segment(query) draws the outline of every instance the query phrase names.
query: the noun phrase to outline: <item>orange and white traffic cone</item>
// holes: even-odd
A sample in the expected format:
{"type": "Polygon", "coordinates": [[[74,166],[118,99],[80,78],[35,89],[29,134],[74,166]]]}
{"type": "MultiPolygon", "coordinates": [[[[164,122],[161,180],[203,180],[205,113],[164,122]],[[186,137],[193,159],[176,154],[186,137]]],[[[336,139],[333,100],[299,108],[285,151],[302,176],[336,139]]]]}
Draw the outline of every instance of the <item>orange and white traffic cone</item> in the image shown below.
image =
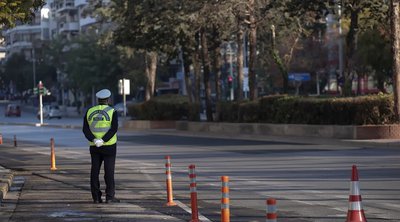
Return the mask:
{"type": "Polygon", "coordinates": [[[354,164],[352,167],[352,174],[350,186],[349,205],[348,213],[346,222],[365,222],[367,221],[365,215],[364,216],[364,211],[362,207],[362,199],[360,194],[359,181],[357,168],[354,164]]]}
{"type": "Polygon", "coordinates": [[[195,169],[195,165],[190,165],[189,168],[190,187],[191,201],[191,212],[192,214],[190,222],[200,222],[198,215],[197,195],[197,186],[195,169]]]}
{"type": "Polygon", "coordinates": [[[230,208],[229,203],[230,205],[229,190],[229,177],[227,176],[222,176],[221,179],[222,184],[221,189],[222,196],[221,199],[221,222],[230,222],[230,208]]]}
{"type": "Polygon", "coordinates": [[[277,222],[277,212],[276,203],[276,199],[272,198],[270,198],[266,200],[266,222],[277,222]]]}
{"type": "Polygon", "coordinates": [[[50,157],[51,164],[51,168],[50,168],[52,171],[57,170],[56,165],[55,147],[54,146],[54,138],[51,138],[50,141],[51,154],[50,157]]]}
{"type": "Polygon", "coordinates": [[[165,157],[166,161],[165,165],[166,171],[166,180],[167,196],[167,200],[168,202],[164,205],[169,206],[174,206],[178,205],[174,202],[173,197],[173,191],[172,180],[171,165],[171,161],[170,156],[167,156],[165,157]]]}
{"type": "Polygon", "coordinates": [[[3,144],[3,138],[1,133],[0,136],[0,144],[3,144]]]}

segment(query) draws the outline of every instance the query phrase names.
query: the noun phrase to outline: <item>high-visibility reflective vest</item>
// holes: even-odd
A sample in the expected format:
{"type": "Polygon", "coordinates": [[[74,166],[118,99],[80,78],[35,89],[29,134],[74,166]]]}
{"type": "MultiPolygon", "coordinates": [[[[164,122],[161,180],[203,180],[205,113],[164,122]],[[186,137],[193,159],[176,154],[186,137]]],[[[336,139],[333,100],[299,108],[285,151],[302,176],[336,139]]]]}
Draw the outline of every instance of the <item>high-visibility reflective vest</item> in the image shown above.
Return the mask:
{"type": "MultiPolygon", "coordinates": [[[[110,106],[106,105],[98,105],[89,109],[87,113],[87,121],[90,129],[93,134],[97,139],[101,139],[107,132],[111,127],[114,110],[115,109],[110,106]]],[[[116,143],[117,141],[117,137],[115,133],[112,138],[108,141],[103,144],[104,145],[112,145],[116,143]]],[[[93,141],[89,142],[90,145],[95,145],[93,141]]]]}

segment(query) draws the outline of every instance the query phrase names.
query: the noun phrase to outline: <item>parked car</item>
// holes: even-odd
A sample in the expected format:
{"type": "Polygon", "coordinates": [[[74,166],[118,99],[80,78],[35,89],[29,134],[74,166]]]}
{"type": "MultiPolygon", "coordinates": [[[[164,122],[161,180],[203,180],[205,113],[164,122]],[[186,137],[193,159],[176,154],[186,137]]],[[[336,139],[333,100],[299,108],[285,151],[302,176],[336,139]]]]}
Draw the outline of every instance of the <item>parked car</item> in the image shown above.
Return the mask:
{"type": "MultiPolygon", "coordinates": [[[[117,112],[118,116],[123,116],[124,111],[124,107],[123,103],[118,103],[113,106],[114,108],[117,112]]],[[[134,103],[135,102],[127,101],[126,104],[126,113],[127,117],[129,115],[128,111],[128,107],[129,105],[134,103]]]]}
{"type": "MultiPolygon", "coordinates": [[[[62,117],[62,112],[59,107],[60,106],[54,105],[46,105],[44,106],[43,107],[43,118],[49,119],[56,118],[61,119],[62,117]]],[[[37,118],[40,119],[40,109],[37,114],[37,118]]]]}
{"type": "Polygon", "coordinates": [[[8,104],[5,109],[5,115],[6,117],[13,116],[20,117],[21,115],[21,109],[19,105],[15,104],[8,104]]]}

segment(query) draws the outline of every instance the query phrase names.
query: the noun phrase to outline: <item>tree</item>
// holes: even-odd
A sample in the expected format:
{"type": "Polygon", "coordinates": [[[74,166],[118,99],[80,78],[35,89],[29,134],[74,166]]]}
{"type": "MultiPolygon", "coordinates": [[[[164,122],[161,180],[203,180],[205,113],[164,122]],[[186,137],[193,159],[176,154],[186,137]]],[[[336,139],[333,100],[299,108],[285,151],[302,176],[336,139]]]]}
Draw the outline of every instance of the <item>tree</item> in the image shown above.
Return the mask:
{"type": "MultiPolygon", "coordinates": [[[[391,78],[392,70],[392,56],[390,52],[390,36],[386,35],[389,33],[376,29],[372,29],[364,32],[360,34],[358,41],[358,46],[357,57],[360,61],[357,67],[366,67],[372,69],[374,72],[374,77],[377,81],[377,88],[382,92],[386,92],[384,85],[391,78]]],[[[361,76],[361,72],[357,73],[361,76]]]]}
{"type": "Polygon", "coordinates": [[[13,27],[17,21],[24,22],[26,22],[30,20],[34,15],[34,11],[41,8],[45,3],[45,1],[43,0],[33,0],[29,1],[17,0],[2,0],[0,3],[0,26],[13,27]]]}
{"type": "MultiPolygon", "coordinates": [[[[239,47],[242,45],[242,38],[245,30],[243,29],[244,27],[247,31],[249,43],[249,63],[248,72],[250,96],[250,100],[255,100],[257,96],[257,83],[256,74],[257,52],[257,41],[258,35],[257,30],[260,25],[268,16],[270,10],[274,8],[277,1],[271,0],[247,0],[245,1],[233,1],[233,12],[235,16],[236,20],[236,27],[235,34],[237,34],[237,43],[239,47]]],[[[240,48],[237,60],[239,70],[238,81],[240,81],[240,88],[243,78],[243,71],[241,67],[242,59],[242,50],[240,48]]],[[[241,93],[241,88],[239,90],[241,93]]]]}
{"type": "Polygon", "coordinates": [[[162,5],[150,0],[138,0],[134,1],[120,0],[115,0],[113,6],[116,15],[112,19],[117,23],[117,27],[115,31],[115,40],[119,45],[126,46],[139,50],[143,50],[147,52],[146,57],[146,73],[148,81],[146,92],[146,100],[150,99],[153,95],[155,86],[155,80],[159,53],[164,53],[169,54],[176,53],[177,32],[173,28],[175,27],[170,23],[175,15],[173,12],[175,12],[179,6],[175,0],[163,1],[162,5]]]}
{"type": "Polygon", "coordinates": [[[73,93],[76,101],[78,100],[77,95],[80,91],[86,95],[90,95],[93,86],[98,86],[110,88],[111,90],[116,91],[117,81],[121,74],[121,69],[119,66],[119,52],[113,45],[99,45],[94,37],[83,36],[72,41],[68,44],[69,48],[65,48],[64,59],[64,70],[67,76],[67,86],[73,93]]]}
{"type": "Polygon", "coordinates": [[[377,23],[383,23],[387,16],[388,9],[386,1],[378,0],[341,0],[337,1],[315,0],[310,1],[294,0],[290,0],[289,3],[290,6],[289,11],[293,14],[299,15],[308,12],[313,12],[319,16],[328,13],[338,13],[338,7],[342,8],[343,14],[339,14],[340,20],[344,22],[340,25],[346,26],[343,28],[348,31],[345,35],[346,44],[345,57],[345,68],[344,73],[342,73],[344,80],[344,86],[343,93],[347,96],[351,94],[352,82],[355,72],[355,56],[357,48],[357,40],[360,32],[371,27],[377,23]]]}
{"type": "Polygon", "coordinates": [[[4,75],[1,79],[3,80],[5,84],[10,85],[11,83],[15,85],[18,92],[21,92],[26,90],[32,88],[32,84],[33,80],[32,75],[32,63],[26,60],[25,56],[22,54],[13,54],[6,62],[3,66],[4,68],[4,75]]]}

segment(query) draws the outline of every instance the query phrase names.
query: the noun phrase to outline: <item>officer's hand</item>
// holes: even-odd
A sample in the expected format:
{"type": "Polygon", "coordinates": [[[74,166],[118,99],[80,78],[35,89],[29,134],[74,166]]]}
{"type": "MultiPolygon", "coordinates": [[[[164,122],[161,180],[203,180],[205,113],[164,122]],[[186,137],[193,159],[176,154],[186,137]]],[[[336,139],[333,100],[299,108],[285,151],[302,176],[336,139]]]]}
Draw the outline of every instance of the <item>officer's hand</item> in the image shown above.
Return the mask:
{"type": "Polygon", "coordinates": [[[95,142],[96,147],[101,147],[104,143],[105,142],[101,139],[94,139],[94,144],[95,142]]]}

